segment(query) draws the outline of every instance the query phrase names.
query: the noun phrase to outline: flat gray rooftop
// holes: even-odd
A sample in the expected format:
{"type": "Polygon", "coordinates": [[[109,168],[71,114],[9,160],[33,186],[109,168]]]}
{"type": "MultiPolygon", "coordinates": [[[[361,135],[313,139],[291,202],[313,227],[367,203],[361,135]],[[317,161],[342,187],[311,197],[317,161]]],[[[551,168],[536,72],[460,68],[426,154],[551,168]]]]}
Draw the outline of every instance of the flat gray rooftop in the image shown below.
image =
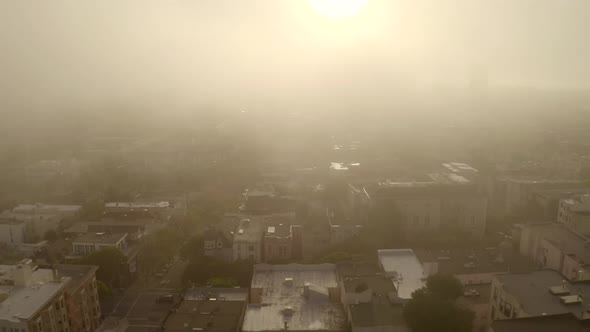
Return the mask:
{"type": "Polygon", "coordinates": [[[523,310],[532,316],[540,316],[544,314],[550,315],[568,313],[579,313],[587,311],[590,303],[590,284],[574,283],[567,282],[563,276],[557,272],[550,270],[543,270],[530,273],[522,274],[505,274],[496,276],[506,292],[515,297],[522,305],[523,310]],[[571,295],[580,295],[583,300],[581,304],[571,304],[565,305],[561,303],[560,296],[550,294],[549,287],[559,286],[564,285],[568,288],[571,295]]]}

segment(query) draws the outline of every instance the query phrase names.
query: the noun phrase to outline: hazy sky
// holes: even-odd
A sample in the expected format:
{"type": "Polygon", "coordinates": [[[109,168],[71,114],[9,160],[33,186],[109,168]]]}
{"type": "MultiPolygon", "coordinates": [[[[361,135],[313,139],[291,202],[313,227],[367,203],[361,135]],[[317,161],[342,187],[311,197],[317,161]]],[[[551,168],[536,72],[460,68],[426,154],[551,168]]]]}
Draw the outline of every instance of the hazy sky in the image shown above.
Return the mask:
{"type": "Polygon", "coordinates": [[[398,91],[428,89],[433,86],[464,86],[474,74],[487,75],[490,85],[590,88],[590,0],[369,0],[369,5],[353,18],[337,20],[318,14],[303,0],[0,0],[0,107],[7,109],[21,106],[42,109],[64,104],[81,108],[111,102],[190,106],[201,103],[254,106],[258,103],[298,100],[303,105],[318,100],[345,101],[349,98],[386,98],[398,91]]]}

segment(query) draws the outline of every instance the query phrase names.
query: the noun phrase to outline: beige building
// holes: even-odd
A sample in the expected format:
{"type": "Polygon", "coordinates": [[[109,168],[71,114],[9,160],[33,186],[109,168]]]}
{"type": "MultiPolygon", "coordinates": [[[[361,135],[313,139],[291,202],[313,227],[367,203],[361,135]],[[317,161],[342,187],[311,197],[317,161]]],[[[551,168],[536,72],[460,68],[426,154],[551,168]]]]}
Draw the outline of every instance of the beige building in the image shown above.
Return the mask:
{"type": "Polygon", "coordinates": [[[67,307],[65,290],[71,279],[67,277],[61,277],[56,270],[44,269],[37,269],[31,260],[27,259],[16,265],[0,265],[0,330],[5,331],[31,332],[54,331],[70,331],[70,324],[67,307]]]}
{"type": "Polygon", "coordinates": [[[552,270],[541,270],[523,274],[506,274],[496,275],[492,281],[492,285],[489,316],[491,320],[499,320],[571,313],[577,316],[588,315],[588,300],[590,296],[590,285],[582,283],[572,283],[564,280],[562,275],[552,270]]]}
{"type": "Polygon", "coordinates": [[[369,186],[365,191],[371,200],[373,207],[385,206],[394,208],[404,222],[404,226],[407,232],[462,231],[477,237],[483,236],[485,231],[487,216],[487,197],[481,193],[476,170],[459,163],[451,163],[452,165],[446,167],[446,171],[433,173],[409,180],[394,181],[390,180],[380,182],[374,186],[369,186]],[[466,171],[458,171],[465,167],[466,171]]]}
{"type": "Polygon", "coordinates": [[[581,195],[566,199],[560,200],[558,210],[557,221],[564,224],[570,229],[578,233],[586,235],[590,235],[590,195],[581,195]]]}
{"type": "Polygon", "coordinates": [[[588,238],[572,231],[563,224],[557,223],[547,223],[543,224],[530,224],[524,225],[521,231],[520,244],[520,253],[525,256],[530,257],[540,268],[551,269],[560,273],[569,280],[574,281],[581,281],[590,280],[590,250],[588,250],[588,238]]]}

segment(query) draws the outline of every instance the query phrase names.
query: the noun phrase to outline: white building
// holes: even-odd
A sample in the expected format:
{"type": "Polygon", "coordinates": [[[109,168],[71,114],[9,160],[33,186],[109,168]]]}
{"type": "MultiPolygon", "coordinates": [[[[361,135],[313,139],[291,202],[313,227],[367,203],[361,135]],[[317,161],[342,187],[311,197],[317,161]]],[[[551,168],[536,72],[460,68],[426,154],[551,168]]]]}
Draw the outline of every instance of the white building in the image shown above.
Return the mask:
{"type": "Polygon", "coordinates": [[[246,310],[242,331],[251,332],[274,331],[313,331],[334,332],[345,331],[347,327],[346,317],[340,299],[340,290],[335,266],[331,264],[305,265],[298,264],[278,265],[258,264],[254,268],[253,278],[250,290],[250,303],[246,310]]]}
{"type": "Polygon", "coordinates": [[[64,220],[66,220],[77,217],[81,210],[81,206],[75,205],[59,205],[37,204],[21,204],[4,211],[0,215],[0,219],[9,219],[23,221],[24,237],[16,236],[14,232],[21,232],[15,228],[20,228],[20,226],[11,225],[12,227],[0,226],[0,238],[6,243],[36,242],[42,239],[47,231],[56,230],[64,220]],[[12,231],[12,237],[13,241],[5,241],[11,239],[10,231],[12,231]]]}
{"type": "Polygon", "coordinates": [[[419,260],[411,249],[382,249],[377,251],[380,267],[385,273],[385,275],[391,279],[396,289],[397,297],[400,302],[406,301],[412,298],[412,293],[417,290],[426,286],[426,279],[428,276],[419,260]]]}
{"type": "Polygon", "coordinates": [[[125,233],[121,234],[89,233],[76,238],[72,243],[73,250],[76,255],[85,256],[101,249],[110,247],[120,249],[123,253],[127,248],[127,234],[125,233]]]}
{"type": "Polygon", "coordinates": [[[590,235],[590,195],[581,195],[570,198],[560,200],[558,210],[557,221],[563,224],[570,229],[578,233],[586,235],[590,235]]]}

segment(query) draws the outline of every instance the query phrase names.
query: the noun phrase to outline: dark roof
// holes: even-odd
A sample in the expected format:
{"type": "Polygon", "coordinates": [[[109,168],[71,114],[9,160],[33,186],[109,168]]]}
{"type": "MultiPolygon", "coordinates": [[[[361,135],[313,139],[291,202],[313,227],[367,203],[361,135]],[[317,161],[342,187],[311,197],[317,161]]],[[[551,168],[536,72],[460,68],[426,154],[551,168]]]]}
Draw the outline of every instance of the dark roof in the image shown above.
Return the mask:
{"type": "Polygon", "coordinates": [[[337,263],[337,271],[340,277],[348,277],[371,276],[375,276],[379,271],[379,269],[375,263],[363,262],[356,263],[350,262],[337,263]]]}
{"type": "Polygon", "coordinates": [[[365,276],[361,277],[344,277],[344,287],[347,292],[356,292],[359,287],[363,287],[365,284],[373,293],[380,294],[387,294],[396,290],[392,281],[384,276],[365,276]]]}
{"type": "Polygon", "coordinates": [[[288,224],[279,223],[281,224],[269,224],[266,228],[265,232],[264,233],[266,237],[275,237],[286,238],[290,236],[291,234],[291,226],[288,224]]]}
{"type": "Polygon", "coordinates": [[[554,315],[531,317],[515,319],[494,321],[491,325],[494,332],[553,332],[557,331],[562,332],[587,332],[590,328],[590,324],[586,321],[582,321],[572,314],[561,314],[557,315],[554,315]]]}
{"type": "Polygon", "coordinates": [[[402,326],[406,325],[403,315],[403,307],[399,305],[392,305],[385,297],[373,297],[372,302],[368,303],[354,304],[350,305],[351,318],[353,326],[358,327],[390,326],[402,326]]]}
{"type": "Polygon", "coordinates": [[[103,212],[103,219],[108,220],[122,220],[129,221],[140,220],[144,220],[148,219],[150,220],[157,219],[160,217],[158,213],[152,211],[148,211],[137,210],[133,211],[109,212],[103,212]]]}
{"type": "Polygon", "coordinates": [[[166,331],[190,331],[205,330],[209,332],[232,332],[237,331],[240,327],[246,303],[247,302],[241,301],[195,300],[186,300],[181,303],[176,312],[170,315],[166,321],[164,327],[166,331]]]}
{"type": "Polygon", "coordinates": [[[60,276],[69,277],[72,279],[67,286],[67,291],[71,293],[76,292],[81,285],[89,278],[94,275],[98,267],[90,265],[57,265],[53,267],[58,271],[60,276]]]}
{"type": "Polygon", "coordinates": [[[453,275],[500,272],[506,272],[519,273],[530,272],[536,269],[534,263],[528,258],[521,255],[514,249],[504,249],[498,248],[463,250],[444,250],[416,251],[416,255],[422,263],[433,262],[438,263],[438,273],[449,275],[453,275]]]}
{"type": "Polygon", "coordinates": [[[231,243],[229,236],[224,232],[221,230],[213,228],[208,228],[203,234],[203,239],[207,241],[216,241],[221,240],[224,246],[225,247],[230,245],[231,243]]]}

